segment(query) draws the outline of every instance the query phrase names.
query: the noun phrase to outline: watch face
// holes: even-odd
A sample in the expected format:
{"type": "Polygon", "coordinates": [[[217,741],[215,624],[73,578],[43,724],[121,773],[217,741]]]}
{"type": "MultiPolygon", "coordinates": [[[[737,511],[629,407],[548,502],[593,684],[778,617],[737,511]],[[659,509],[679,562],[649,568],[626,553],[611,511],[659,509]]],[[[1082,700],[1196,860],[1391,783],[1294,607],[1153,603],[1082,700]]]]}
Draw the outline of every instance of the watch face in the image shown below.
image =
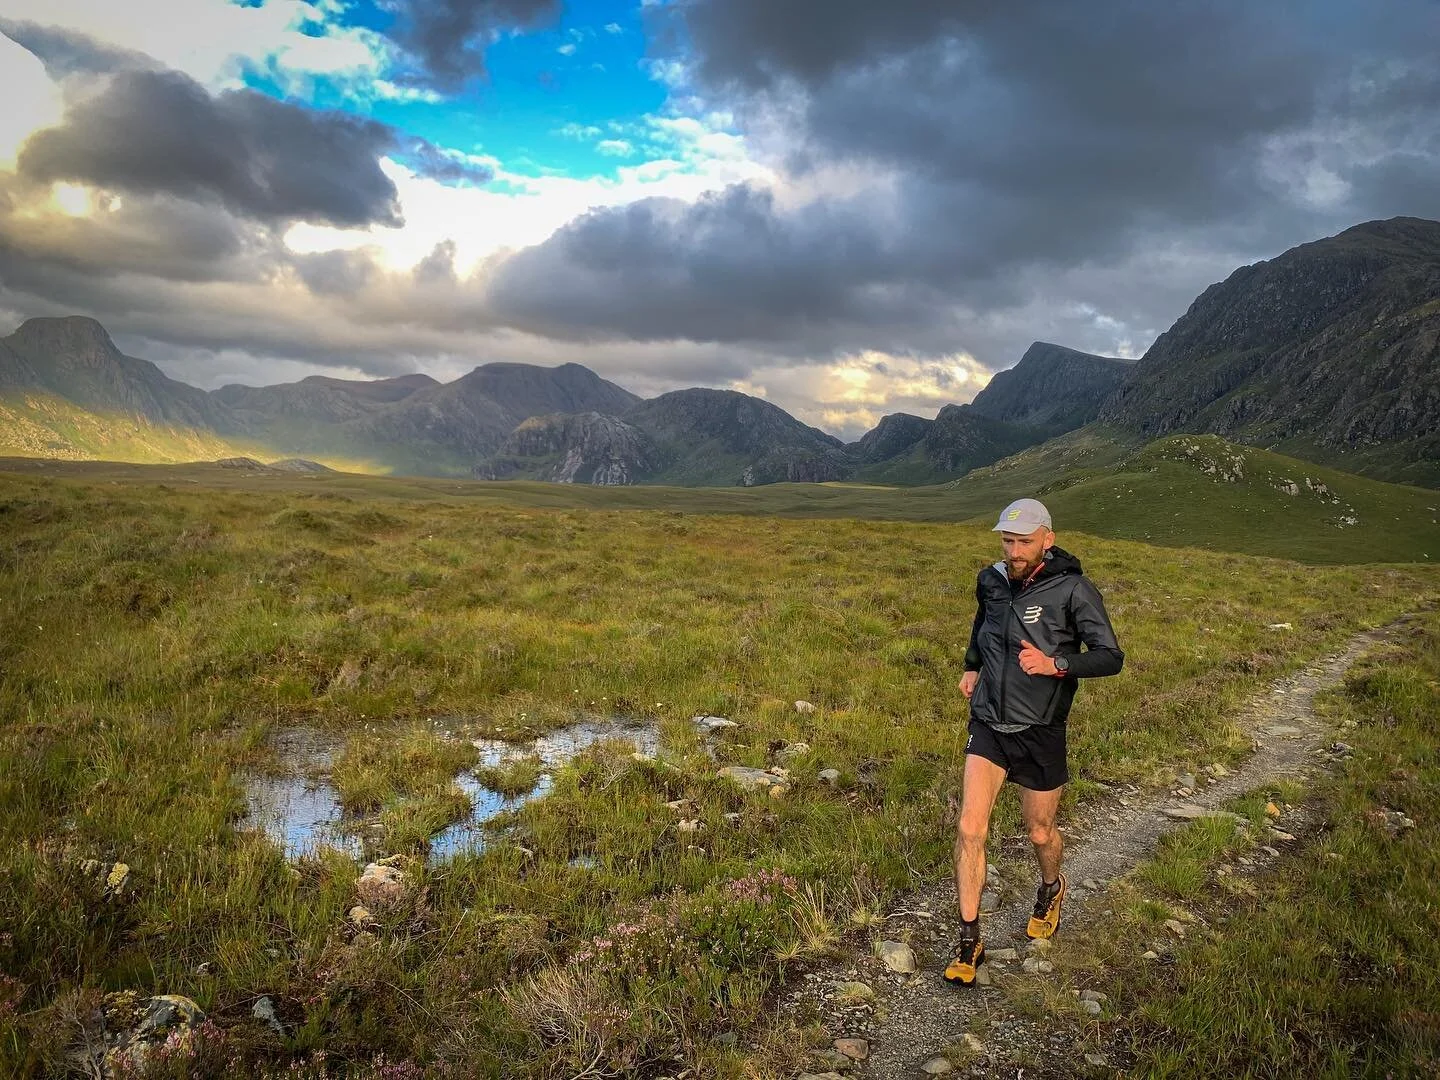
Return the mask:
{"type": "Polygon", "coordinates": [[[1062,656],[1058,656],[1054,659],[1054,663],[1057,670],[1063,673],[1068,672],[1069,668],[1068,658],[1062,656]]]}

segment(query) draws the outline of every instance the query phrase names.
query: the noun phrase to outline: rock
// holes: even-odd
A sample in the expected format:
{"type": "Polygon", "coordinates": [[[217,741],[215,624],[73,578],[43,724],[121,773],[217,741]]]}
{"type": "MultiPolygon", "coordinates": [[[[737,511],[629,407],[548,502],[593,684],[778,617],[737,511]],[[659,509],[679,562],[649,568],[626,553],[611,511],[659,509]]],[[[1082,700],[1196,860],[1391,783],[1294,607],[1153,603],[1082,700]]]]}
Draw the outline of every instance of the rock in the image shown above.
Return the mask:
{"type": "Polygon", "coordinates": [[[174,994],[152,996],[144,1002],[141,1020],[135,1032],[135,1037],[149,1040],[162,1038],[170,1032],[180,1028],[195,1028],[205,1019],[205,1015],[196,1002],[186,996],[174,994]]]}
{"type": "Polygon", "coordinates": [[[866,1039],[853,1037],[836,1038],[832,1043],[836,1050],[852,1061],[865,1061],[869,1056],[869,1046],[866,1039]]]}
{"type": "Polygon", "coordinates": [[[911,946],[902,942],[879,940],[874,943],[874,953],[891,971],[902,974],[913,974],[917,969],[916,958],[911,946]]]}
{"type": "Polygon", "coordinates": [[[1197,787],[1198,782],[1194,774],[1188,772],[1177,778],[1177,785],[1182,788],[1193,789],[1197,787]]]}
{"type": "Polygon", "coordinates": [[[667,808],[675,812],[687,815],[694,813],[698,808],[694,801],[690,799],[678,799],[666,803],[667,808]]]}
{"type": "Polygon", "coordinates": [[[1053,972],[1054,968],[1051,961],[1032,956],[1025,959],[1022,963],[1022,970],[1027,973],[1038,974],[1049,974],[1053,972]]]}
{"type": "Polygon", "coordinates": [[[1267,802],[1264,809],[1265,815],[1272,818],[1277,818],[1282,815],[1279,807],[1273,802],[1267,802]]]}
{"type": "MultiPolygon", "coordinates": [[[[1272,630],[1292,630],[1294,626],[1289,622],[1281,622],[1277,623],[1267,624],[1267,629],[1272,630]]],[[[1294,493],[1298,495],[1298,487],[1294,493]]]]}
{"type": "Polygon", "coordinates": [[[108,894],[117,895],[126,887],[130,873],[130,869],[128,865],[122,862],[115,862],[105,877],[105,890],[108,894]]]}
{"type": "Polygon", "coordinates": [[[1099,891],[1103,886],[1101,882],[1096,879],[1088,878],[1082,881],[1082,886],[1086,889],[1092,891],[1099,891]]]}
{"type": "Polygon", "coordinates": [[[824,1049],[812,1052],[812,1059],[818,1066],[831,1072],[842,1072],[853,1068],[854,1062],[842,1053],[834,1049],[824,1049]]]}
{"type": "Polygon", "coordinates": [[[802,741],[790,744],[777,752],[777,758],[788,761],[808,753],[812,750],[808,743],[802,741]]]}
{"type": "Polygon", "coordinates": [[[703,730],[709,732],[738,727],[738,723],[730,719],[711,715],[698,715],[692,718],[692,723],[703,730]]]}
{"type": "Polygon", "coordinates": [[[1284,841],[1292,841],[1297,840],[1295,836],[1287,832],[1274,828],[1270,828],[1270,835],[1277,840],[1284,841]]]}
{"type": "Polygon", "coordinates": [[[402,898],[405,892],[405,876],[396,866],[384,865],[384,860],[368,864],[355,884],[361,902],[377,906],[381,906],[395,902],[402,898]]]}
{"type": "Polygon", "coordinates": [[[699,831],[703,828],[703,822],[697,819],[682,819],[676,823],[676,830],[683,833],[695,833],[699,831]]]}
{"type": "Polygon", "coordinates": [[[355,905],[348,911],[348,917],[351,923],[360,928],[366,928],[373,924],[374,918],[370,910],[361,905],[355,905]]]}
{"type": "Polygon", "coordinates": [[[931,1076],[946,1075],[954,1072],[954,1067],[949,1060],[941,1056],[935,1056],[925,1061],[920,1067],[921,1072],[931,1076]]]}
{"type": "Polygon", "coordinates": [[[1001,905],[1001,899],[999,893],[992,889],[985,889],[982,893],[980,901],[980,914],[988,914],[998,911],[1001,905]]]}
{"type": "Polygon", "coordinates": [[[738,1036],[736,1032],[728,1031],[715,1036],[713,1041],[715,1045],[728,1048],[733,1047],[738,1043],[738,1036]]]}
{"type": "Polygon", "coordinates": [[[1018,953],[1016,949],[1012,947],[992,949],[986,949],[986,954],[987,960],[1004,961],[1012,961],[1018,959],[1018,953]]]}
{"type": "Polygon", "coordinates": [[[1085,1053],[1084,1058],[1087,1065],[1097,1068],[1102,1068],[1106,1066],[1107,1060],[1104,1055],[1096,1053],[1085,1053]]]}
{"type": "Polygon", "coordinates": [[[856,981],[847,981],[836,984],[836,996],[853,1001],[865,1001],[872,1000],[875,996],[873,989],[865,983],[856,981]]]}
{"type": "Polygon", "coordinates": [[[727,823],[733,826],[739,826],[743,815],[738,812],[728,812],[723,815],[727,823]]]}
{"type": "MultiPolygon", "coordinates": [[[[993,980],[990,968],[987,963],[977,969],[974,981],[975,985],[982,986],[989,986],[993,985],[993,980]]],[[[990,959],[987,952],[987,960],[990,959]]]]}
{"type": "Polygon", "coordinates": [[[716,774],[718,778],[727,779],[748,791],[762,791],[785,786],[785,778],[768,771],[744,766],[729,766],[719,770],[716,774]]]}
{"type": "Polygon", "coordinates": [[[1101,1014],[1102,1010],[1102,1006],[1100,1002],[1092,1000],[1081,1000],[1078,1005],[1082,1011],[1088,1015],[1097,1016],[1101,1014]]]}
{"type": "Polygon", "coordinates": [[[1183,939],[1186,935],[1186,931],[1184,925],[1179,921],[1175,919],[1169,919],[1164,921],[1164,926],[1175,936],[1183,939]]]}
{"type": "Polygon", "coordinates": [[[1109,999],[1106,994],[1092,989],[1085,989],[1080,992],[1080,1000],[1085,1001],[1103,1002],[1109,999]]]}
{"type": "Polygon", "coordinates": [[[1026,950],[1029,955],[1042,957],[1047,954],[1053,946],[1053,942],[1050,938],[1032,939],[1026,946],[1026,950]]]}
{"type": "Polygon", "coordinates": [[[1143,959],[1151,961],[1160,959],[1158,953],[1153,950],[1147,950],[1141,954],[1143,959]]]}
{"type": "Polygon", "coordinates": [[[817,775],[820,780],[832,786],[838,785],[841,775],[838,769],[831,768],[827,768],[820,771],[817,775]]]}
{"type": "Polygon", "coordinates": [[[788,794],[789,786],[782,783],[771,786],[768,791],[769,797],[774,800],[781,800],[788,794]]]}
{"type": "Polygon", "coordinates": [[[1165,816],[1174,820],[1194,821],[1202,818],[1213,817],[1226,818],[1237,821],[1244,820],[1241,816],[1229,811],[1207,808],[1192,804],[1185,804],[1178,806],[1161,808],[1161,813],[1165,816]]]}
{"type": "Polygon", "coordinates": [[[264,1024],[277,1034],[283,1037],[285,1033],[285,1027],[276,1014],[273,1000],[267,996],[261,996],[252,1007],[251,1014],[253,1018],[264,1024]]]}
{"type": "Polygon", "coordinates": [[[798,700],[793,703],[796,712],[803,714],[812,714],[817,711],[817,707],[808,701],[802,700],[798,700]]]}

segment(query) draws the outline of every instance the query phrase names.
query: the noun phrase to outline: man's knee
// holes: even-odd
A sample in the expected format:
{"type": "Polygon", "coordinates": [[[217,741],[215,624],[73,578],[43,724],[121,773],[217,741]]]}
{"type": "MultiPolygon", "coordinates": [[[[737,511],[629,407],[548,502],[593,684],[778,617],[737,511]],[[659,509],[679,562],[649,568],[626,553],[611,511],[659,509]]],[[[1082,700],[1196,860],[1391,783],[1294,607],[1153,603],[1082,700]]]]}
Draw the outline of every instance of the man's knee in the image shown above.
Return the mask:
{"type": "Polygon", "coordinates": [[[981,818],[977,815],[961,815],[958,826],[958,838],[961,844],[968,847],[983,847],[988,839],[989,824],[988,819],[981,818]]]}
{"type": "Polygon", "coordinates": [[[1029,825],[1029,836],[1033,845],[1037,847],[1044,847],[1053,842],[1057,832],[1055,821],[1034,822],[1029,825]]]}

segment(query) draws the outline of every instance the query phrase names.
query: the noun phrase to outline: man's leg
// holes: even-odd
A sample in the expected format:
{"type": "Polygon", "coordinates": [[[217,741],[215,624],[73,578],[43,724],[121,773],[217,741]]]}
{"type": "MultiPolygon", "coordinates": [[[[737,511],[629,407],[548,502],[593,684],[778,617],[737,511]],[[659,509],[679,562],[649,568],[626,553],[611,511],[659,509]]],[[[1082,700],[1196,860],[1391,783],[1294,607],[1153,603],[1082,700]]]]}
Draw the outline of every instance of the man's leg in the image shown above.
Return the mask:
{"type": "Polygon", "coordinates": [[[968,754],[965,763],[962,804],[957,826],[957,833],[953,860],[958,904],[962,920],[972,921],[978,918],[980,899],[986,876],[986,845],[993,806],[1006,777],[1006,771],[998,764],[976,754],[968,754]]]}
{"type": "Polygon", "coordinates": [[[1027,928],[1027,935],[1033,938],[1049,938],[1058,926],[1065,889],[1062,873],[1063,840],[1056,824],[1058,807],[1064,786],[1047,791],[1021,790],[1022,815],[1040,868],[1041,879],[1034,911],[1027,928]]]}
{"type": "Polygon", "coordinates": [[[1062,865],[1063,842],[1056,823],[1058,808],[1063,790],[1063,786],[1050,791],[1037,791],[1021,788],[1021,806],[1024,823],[1031,841],[1044,882],[1055,882],[1058,878],[1062,865]]]}
{"type": "Polygon", "coordinates": [[[962,923],[956,955],[946,968],[945,979],[953,983],[967,987],[975,982],[984,957],[979,925],[980,898],[985,878],[985,848],[993,805],[1006,776],[1006,770],[1001,766],[977,754],[966,754],[963,795],[954,854],[954,867],[957,897],[962,923]]]}

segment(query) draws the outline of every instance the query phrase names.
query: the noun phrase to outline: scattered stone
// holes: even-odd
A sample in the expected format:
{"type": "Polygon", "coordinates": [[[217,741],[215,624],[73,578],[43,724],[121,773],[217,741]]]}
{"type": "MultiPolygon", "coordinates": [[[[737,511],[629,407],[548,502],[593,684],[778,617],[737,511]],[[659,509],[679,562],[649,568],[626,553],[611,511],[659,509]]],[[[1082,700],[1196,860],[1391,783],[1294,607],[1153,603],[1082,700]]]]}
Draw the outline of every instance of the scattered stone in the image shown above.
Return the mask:
{"type": "Polygon", "coordinates": [[[730,719],[711,715],[699,715],[692,718],[692,723],[705,731],[709,732],[738,727],[738,723],[730,719]]]}
{"type": "Polygon", "coordinates": [[[1215,762],[1210,765],[1207,770],[1213,776],[1217,778],[1223,778],[1230,775],[1230,771],[1223,763],[1215,762]]]}
{"type": "Polygon", "coordinates": [[[841,775],[838,769],[831,768],[827,768],[820,771],[817,775],[820,780],[832,786],[838,785],[841,775]]]}
{"type": "Polygon", "coordinates": [[[1193,789],[1197,787],[1198,783],[1194,774],[1188,772],[1181,775],[1177,780],[1177,785],[1182,788],[1193,789]]]}
{"type": "Polygon", "coordinates": [[[986,949],[986,960],[1007,961],[1012,961],[1018,959],[1018,954],[1016,949],[1012,947],[993,949],[986,949]]]}
{"type": "Polygon", "coordinates": [[[1104,1068],[1107,1064],[1107,1059],[1103,1054],[1093,1053],[1085,1053],[1084,1058],[1087,1065],[1097,1068],[1104,1068]]]}
{"type": "Polygon", "coordinates": [[[371,911],[362,905],[355,905],[348,911],[348,918],[353,925],[363,929],[373,924],[375,920],[371,911]]]}
{"type": "Polygon", "coordinates": [[[283,1037],[285,1033],[284,1024],[278,1019],[272,999],[267,996],[262,996],[254,1004],[251,1011],[252,1017],[264,1024],[277,1034],[283,1037]]]}
{"type": "Polygon", "coordinates": [[[802,741],[790,744],[777,752],[777,758],[783,760],[790,761],[811,751],[811,746],[807,743],[802,741]]]}
{"type": "Polygon", "coordinates": [[[1042,957],[1050,951],[1053,945],[1052,940],[1047,938],[1033,939],[1027,944],[1026,949],[1028,954],[1042,957]]]}
{"type": "Polygon", "coordinates": [[[745,766],[728,766],[717,771],[717,777],[730,780],[747,791],[760,791],[785,786],[785,778],[769,771],[745,766]]]}
{"type": "Polygon", "coordinates": [[[723,815],[727,823],[733,826],[738,826],[742,819],[742,814],[738,812],[728,812],[723,815]]]}
{"type": "Polygon", "coordinates": [[[1151,961],[1158,960],[1159,956],[1157,952],[1153,950],[1147,950],[1141,954],[1143,959],[1151,961]]]}
{"type": "Polygon", "coordinates": [[[703,828],[703,822],[697,819],[682,819],[676,823],[676,830],[683,833],[695,833],[699,831],[703,828]]]}
{"type": "Polygon", "coordinates": [[[115,862],[109,871],[105,880],[105,890],[108,894],[117,895],[123,890],[128,881],[130,870],[129,866],[122,862],[115,862]]]}
{"type": "Polygon", "coordinates": [[[1087,1001],[1104,1002],[1108,1000],[1108,996],[1105,993],[1091,989],[1085,989],[1080,992],[1080,997],[1082,1001],[1087,1001]]]}
{"type": "Polygon", "coordinates": [[[1260,848],[1264,853],[1273,858],[1278,857],[1281,853],[1278,848],[1268,845],[1264,845],[1260,848]]]}
{"type": "Polygon", "coordinates": [[[1289,833],[1272,827],[1269,834],[1274,838],[1281,841],[1292,841],[1297,840],[1295,836],[1289,833]]]}
{"type": "MultiPolygon", "coordinates": [[[[1294,626],[1289,622],[1281,622],[1277,623],[1267,624],[1267,629],[1272,630],[1292,630],[1294,626]]],[[[1294,493],[1298,494],[1298,490],[1294,493]]]]}
{"type": "Polygon", "coordinates": [[[980,914],[987,914],[993,913],[999,910],[1001,906],[1001,900],[1000,895],[996,890],[986,888],[982,893],[980,900],[980,914]]]}
{"type": "Polygon", "coordinates": [[[804,700],[798,700],[793,703],[796,712],[803,714],[812,714],[817,711],[817,707],[813,704],[804,700]]]}
{"type": "Polygon", "coordinates": [[[1190,821],[1211,817],[1226,818],[1237,821],[1245,820],[1239,815],[1229,811],[1207,808],[1192,804],[1186,804],[1178,806],[1162,808],[1161,813],[1165,816],[1174,820],[1190,821]]]}
{"type": "Polygon", "coordinates": [[[1086,890],[1097,891],[1102,890],[1103,884],[1095,878],[1086,878],[1081,884],[1086,890]]]}
{"type": "Polygon", "coordinates": [[[1264,809],[1265,815],[1272,818],[1278,818],[1281,814],[1279,807],[1273,802],[1267,802],[1264,809]]]}
{"type": "Polygon", "coordinates": [[[874,943],[874,953],[891,971],[901,974],[912,974],[917,970],[916,957],[910,945],[902,942],[879,940],[874,943]]]}
{"type": "Polygon", "coordinates": [[[1081,1000],[1078,1005],[1082,1011],[1088,1015],[1097,1016],[1101,1014],[1102,1010],[1102,1006],[1099,1001],[1091,1000],[1081,1000]]]}
{"type": "Polygon", "coordinates": [[[836,1038],[833,1042],[834,1049],[852,1061],[865,1061],[869,1056],[869,1048],[868,1041],[862,1038],[852,1037],[836,1038]]]}
{"type": "Polygon", "coordinates": [[[854,1062],[839,1051],[832,1049],[816,1050],[812,1054],[812,1060],[821,1068],[833,1073],[848,1071],[854,1067],[854,1062]]]}
{"type": "Polygon", "coordinates": [[[925,1061],[920,1067],[921,1072],[931,1076],[948,1075],[954,1071],[954,1066],[946,1057],[936,1056],[925,1061]]]}
{"type": "Polygon", "coordinates": [[[1054,968],[1051,961],[1032,956],[1025,959],[1022,963],[1022,970],[1027,973],[1038,974],[1049,974],[1053,972],[1054,968]]]}
{"type": "Polygon", "coordinates": [[[692,799],[678,799],[666,803],[667,808],[678,813],[687,814],[692,813],[698,808],[692,799]]]}
{"type": "Polygon", "coordinates": [[[205,1015],[196,1002],[186,996],[175,994],[166,994],[150,997],[144,1004],[142,1017],[135,1033],[136,1037],[147,1039],[159,1038],[178,1028],[195,1028],[205,1019],[205,1015]]]}
{"type": "Polygon", "coordinates": [[[1179,920],[1173,919],[1169,919],[1164,921],[1164,926],[1175,936],[1183,939],[1186,935],[1186,931],[1184,926],[1179,920]]]}
{"type": "MultiPolygon", "coordinates": [[[[993,980],[990,969],[989,964],[983,964],[977,969],[974,981],[975,985],[986,987],[993,985],[993,980]]],[[[987,951],[987,960],[989,959],[989,955],[987,951]]]]}
{"type": "Polygon", "coordinates": [[[362,902],[378,906],[397,902],[405,893],[405,876],[399,869],[382,861],[369,863],[356,883],[357,892],[362,902]]]}

